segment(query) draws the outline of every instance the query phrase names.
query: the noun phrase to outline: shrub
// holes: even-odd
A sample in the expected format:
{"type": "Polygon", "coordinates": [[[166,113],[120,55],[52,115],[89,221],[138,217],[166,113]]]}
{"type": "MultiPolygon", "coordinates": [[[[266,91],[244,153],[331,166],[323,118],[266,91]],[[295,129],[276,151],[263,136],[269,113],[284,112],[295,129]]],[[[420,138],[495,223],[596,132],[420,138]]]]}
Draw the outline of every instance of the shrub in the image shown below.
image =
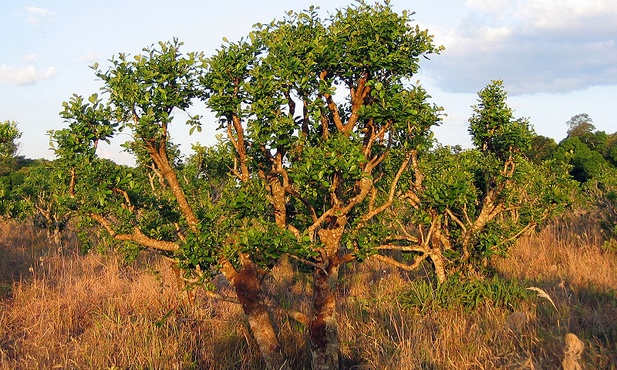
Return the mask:
{"type": "Polygon", "coordinates": [[[495,275],[491,279],[481,280],[467,280],[455,275],[450,277],[445,283],[437,285],[427,280],[419,280],[411,283],[407,289],[398,297],[402,305],[418,309],[422,312],[430,310],[460,308],[470,311],[475,310],[480,306],[484,304],[500,308],[509,308],[516,309],[522,301],[533,295],[517,280],[508,280],[495,275]]]}

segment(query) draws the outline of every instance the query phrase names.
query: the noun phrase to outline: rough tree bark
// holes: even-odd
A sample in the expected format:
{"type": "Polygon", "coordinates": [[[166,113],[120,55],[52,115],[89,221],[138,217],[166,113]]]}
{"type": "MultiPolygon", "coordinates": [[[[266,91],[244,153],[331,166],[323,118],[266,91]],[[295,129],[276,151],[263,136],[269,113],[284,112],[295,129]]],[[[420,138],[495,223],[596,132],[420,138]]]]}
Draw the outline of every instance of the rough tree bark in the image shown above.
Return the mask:
{"type": "Polygon", "coordinates": [[[319,230],[318,234],[324,246],[322,253],[323,269],[315,269],[313,275],[313,295],[314,315],[310,324],[312,363],[312,370],[339,369],[339,354],[340,350],[338,336],[338,321],[336,315],[336,308],[337,304],[336,289],[338,282],[338,275],[341,262],[339,258],[340,248],[340,242],[345,229],[346,217],[333,217],[326,228],[319,230]]]}
{"type": "Polygon", "coordinates": [[[315,269],[313,276],[314,280],[313,287],[313,293],[314,315],[310,323],[312,366],[312,370],[327,370],[339,368],[339,352],[338,329],[336,314],[336,292],[335,288],[337,283],[339,266],[333,263],[325,270],[315,269]]]}
{"type": "Polygon", "coordinates": [[[241,262],[242,266],[240,271],[236,271],[230,264],[224,264],[223,273],[235,289],[239,301],[248,320],[249,326],[255,340],[268,369],[279,370],[290,370],[289,365],[283,356],[276,335],[261,288],[261,282],[263,275],[255,264],[246,256],[241,255],[241,262]]]}

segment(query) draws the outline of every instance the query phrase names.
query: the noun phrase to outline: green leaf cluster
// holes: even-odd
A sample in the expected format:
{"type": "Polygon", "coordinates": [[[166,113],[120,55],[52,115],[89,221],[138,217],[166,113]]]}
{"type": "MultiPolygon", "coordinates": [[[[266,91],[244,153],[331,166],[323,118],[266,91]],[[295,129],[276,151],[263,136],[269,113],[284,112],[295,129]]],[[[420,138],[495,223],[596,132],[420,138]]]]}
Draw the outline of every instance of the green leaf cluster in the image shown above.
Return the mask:
{"type": "MultiPolygon", "coordinates": [[[[114,120],[122,123],[122,127],[127,127],[134,130],[136,139],[148,142],[164,141],[168,135],[167,126],[172,122],[174,110],[184,110],[190,107],[193,99],[200,95],[201,90],[198,84],[198,79],[201,69],[200,55],[193,53],[182,55],[179,50],[183,43],[175,39],[170,42],[159,42],[157,47],[153,46],[143,49],[144,54],[132,56],[122,53],[110,60],[111,65],[107,71],[100,70],[98,65],[92,66],[96,74],[105,84],[104,91],[109,94],[109,100],[113,108],[114,120]]],[[[188,125],[199,126],[199,116],[189,116],[188,125]]]]}
{"type": "MultiPolygon", "coordinates": [[[[602,141],[606,142],[606,134],[602,132],[595,134],[591,134],[584,137],[575,136],[566,138],[560,142],[554,153],[554,158],[560,161],[571,165],[570,173],[572,177],[581,183],[585,182],[601,175],[610,167],[616,168],[611,164],[612,160],[611,154],[617,150],[606,148],[606,145],[601,145],[602,141]]],[[[613,148],[617,147],[616,143],[613,148]]]]}
{"type": "Polygon", "coordinates": [[[446,282],[437,286],[429,281],[423,280],[412,282],[399,297],[399,301],[405,306],[416,309],[423,313],[440,309],[463,308],[467,311],[474,311],[483,306],[489,306],[498,308],[515,309],[520,306],[522,302],[533,296],[521,283],[515,280],[501,278],[497,276],[484,280],[467,280],[457,276],[451,276],[446,282]]]}
{"type": "Polygon", "coordinates": [[[109,139],[113,136],[118,125],[111,120],[111,107],[107,104],[96,94],[92,94],[86,103],[81,95],[73,95],[68,102],[63,102],[63,109],[60,113],[60,116],[65,119],[69,127],[61,130],[49,131],[52,147],[55,151],[57,156],[62,158],[67,161],[75,162],[92,161],[96,155],[96,150],[100,141],[109,143],[109,139]]]}
{"type": "Polygon", "coordinates": [[[473,107],[474,113],[469,120],[470,124],[469,129],[474,145],[483,152],[489,152],[493,153],[504,160],[512,151],[524,151],[529,149],[533,135],[526,119],[513,119],[513,113],[512,109],[508,107],[506,102],[507,94],[503,86],[503,81],[497,80],[491,83],[478,93],[479,97],[478,104],[473,107]]]}
{"type": "Polygon", "coordinates": [[[17,123],[14,121],[5,121],[0,123],[0,158],[10,157],[14,156],[17,150],[18,146],[16,141],[21,137],[21,133],[17,127],[17,123]]]}

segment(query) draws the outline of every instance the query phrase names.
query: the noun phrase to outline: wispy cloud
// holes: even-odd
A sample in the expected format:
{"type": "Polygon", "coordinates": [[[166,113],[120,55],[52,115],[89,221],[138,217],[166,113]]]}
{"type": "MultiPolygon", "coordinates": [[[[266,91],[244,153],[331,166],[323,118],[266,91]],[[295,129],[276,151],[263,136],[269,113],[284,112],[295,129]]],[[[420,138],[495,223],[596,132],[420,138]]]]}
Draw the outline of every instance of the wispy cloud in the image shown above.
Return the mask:
{"type": "Polygon", "coordinates": [[[38,70],[32,66],[19,67],[2,65],[0,68],[0,81],[11,84],[22,86],[27,85],[31,85],[39,81],[45,80],[54,77],[57,73],[56,67],[49,67],[45,69],[38,70]]]}
{"type": "Polygon", "coordinates": [[[492,79],[504,79],[511,93],[565,92],[583,89],[593,86],[617,84],[617,2],[613,0],[501,0],[497,1],[479,0],[468,0],[466,4],[470,11],[468,15],[452,33],[443,36],[446,49],[443,55],[426,64],[437,84],[444,90],[454,92],[473,92],[485,85],[492,79]],[[509,16],[504,16],[503,9],[508,9],[509,16]]]}
{"type": "Polygon", "coordinates": [[[89,51],[89,52],[81,56],[79,59],[81,62],[85,62],[90,63],[95,62],[100,59],[100,57],[99,53],[93,51],[89,51]]]}
{"type": "Polygon", "coordinates": [[[23,57],[22,60],[28,62],[33,62],[37,60],[38,60],[38,55],[34,53],[32,54],[30,54],[23,57]]]}
{"type": "Polygon", "coordinates": [[[31,24],[39,24],[49,20],[53,17],[54,13],[47,9],[30,6],[25,8],[27,17],[26,16],[26,21],[31,24]]]}

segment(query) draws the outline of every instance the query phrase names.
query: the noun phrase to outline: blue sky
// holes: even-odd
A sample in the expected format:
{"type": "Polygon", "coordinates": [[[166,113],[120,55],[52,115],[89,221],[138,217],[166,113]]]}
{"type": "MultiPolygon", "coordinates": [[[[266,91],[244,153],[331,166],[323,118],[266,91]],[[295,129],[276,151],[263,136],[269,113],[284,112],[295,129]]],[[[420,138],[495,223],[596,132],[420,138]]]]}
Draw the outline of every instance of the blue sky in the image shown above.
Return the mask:
{"type": "MultiPolygon", "coordinates": [[[[435,35],[436,42],[447,47],[443,54],[424,61],[417,77],[448,116],[435,131],[440,143],[469,145],[467,122],[477,98],[476,93],[494,79],[503,79],[516,117],[528,117],[539,134],[561,140],[566,134],[566,120],[579,113],[589,113],[598,129],[611,133],[617,130],[617,0],[391,0],[395,9],[416,11],[415,21],[435,35]]],[[[301,10],[313,5],[319,6],[323,15],[353,3],[352,1],[326,0],[263,1],[233,0],[222,2],[191,0],[120,0],[97,1],[75,0],[13,0],[0,2],[0,24],[4,25],[0,38],[0,121],[15,120],[24,133],[21,140],[20,154],[33,158],[53,158],[46,130],[62,128],[64,124],[58,115],[62,103],[75,93],[87,96],[101,88],[89,66],[96,62],[104,66],[109,58],[120,52],[136,54],[145,46],[176,37],[185,42],[184,51],[204,51],[208,56],[221,44],[223,36],[233,41],[247,34],[254,23],[281,18],[287,10],[301,10]]],[[[189,142],[214,143],[214,131],[207,130],[190,138],[180,123],[173,133],[186,153],[190,150],[189,142]]],[[[102,147],[102,155],[123,162],[131,162],[125,154],[118,154],[116,147],[102,147]]]]}

